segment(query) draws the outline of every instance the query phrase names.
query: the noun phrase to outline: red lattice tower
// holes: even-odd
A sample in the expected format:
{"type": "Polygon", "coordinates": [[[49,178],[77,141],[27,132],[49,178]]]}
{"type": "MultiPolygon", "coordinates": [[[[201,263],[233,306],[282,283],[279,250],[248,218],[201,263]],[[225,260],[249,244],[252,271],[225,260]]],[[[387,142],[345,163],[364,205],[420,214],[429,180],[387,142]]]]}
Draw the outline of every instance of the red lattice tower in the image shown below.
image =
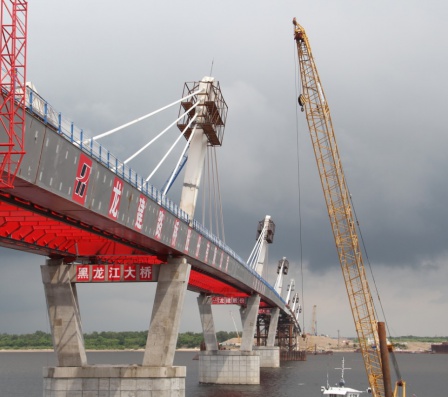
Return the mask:
{"type": "Polygon", "coordinates": [[[1,0],[1,8],[0,67],[0,83],[1,87],[0,108],[0,188],[12,188],[15,177],[19,169],[24,154],[25,112],[26,80],[26,44],[27,22],[27,0],[1,0]]]}

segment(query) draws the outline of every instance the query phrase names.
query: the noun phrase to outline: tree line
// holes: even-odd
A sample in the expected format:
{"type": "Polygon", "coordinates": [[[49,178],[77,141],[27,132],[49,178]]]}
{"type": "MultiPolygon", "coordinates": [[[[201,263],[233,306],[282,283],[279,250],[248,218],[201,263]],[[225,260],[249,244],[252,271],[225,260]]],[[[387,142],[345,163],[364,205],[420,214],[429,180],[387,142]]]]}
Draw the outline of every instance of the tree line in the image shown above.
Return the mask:
{"type": "MultiPolygon", "coordinates": [[[[84,334],[85,348],[93,350],[127,350],[144,349],[146,345],[147,335],[148,331],[128,331],[118,332],[104,331],[84,334]]],[[[37,331],[31,334],[8,334],[4,333],[0,334],[0,350],[39,349],[53,349],[53,346],[51,334],[41,331],[37,331]]],[[[177,348],[199,348],[203,340],[203,333],[186,332],[178,334],[177,348]]],[[[390,341],[396,345],[401,343],[413,341],[436,343],[447,341],[448,337],[430,337],[408,336],[402,336],[400,337],[392,337],[390,341]]],[[[237,336],[236,332],[220,331],[216,333],[218,344],[237,336]]]]}
{"type": "MultiPolygon", "coordinates": [[[[94,332],[84,334],[85,348],[95,350],[122,350],[145,349],[148,331],[127,331],[117,332],[105,331],[103,332],[94,332]]],[[[37,331],[31,334],[8,334],[4,333],[0,334],[0,350],[37,349],[53,349],[53,346],[51,334],[41,331],[37,331]]],[[[203,333],[186,332],[178,334],[177,348],[199,348],[203,340],[203,333]]],[[[221,343],[229,339],[238,337],[236,332],[220,331],[216,333],[218,343],[221,343]]]]}

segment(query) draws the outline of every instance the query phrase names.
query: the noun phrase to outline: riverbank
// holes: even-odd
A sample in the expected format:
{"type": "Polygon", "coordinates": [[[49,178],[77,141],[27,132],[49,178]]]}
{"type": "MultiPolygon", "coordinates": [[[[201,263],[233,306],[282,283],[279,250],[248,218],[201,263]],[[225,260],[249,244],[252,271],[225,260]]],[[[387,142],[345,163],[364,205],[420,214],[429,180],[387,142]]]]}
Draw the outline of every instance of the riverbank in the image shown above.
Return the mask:
{"type": "MultiPolygon", "coordinates": [[[[0,353],[22,353],[41,352],[39,353],[45,352],[49,352],[51,353],[55,351],[52,349],[0,349],[0,353]]],[[[144,352],[144,349],[124,349],[120,350],[114,349],[103,349],[99,350],[95,349],[86,349],[86,352],[144,352]]],[[[201,350],[198,348],[180,348],[175,351],[184,352],[197,352],[201,350]]]]}
{"type": "MultiPolygon", "coordinates": [[[[306,339],[300,339],[299,344],[299,350],[306,350],[311,353],[314,352],[356,352],[359,346],[351,339],[339,338],[340,339],[323,336],[315,336],[307,335],[306,339]]],[[[402,343],[403,348],[396,348],[395,353],[424,353],[431,352],[431,342],[414,341],[402,343]]],[[[5,352],[53,352],[53,349],[0,349],[0,353],[5,352]]],[[[87,352],[121,352],[144,351],[144,349],[86,349],[87,352]]],[[[236,338],[234,338],[222,343],[223,348],[238,348],[240,341],[236,338]]],[[[180,348],[175,351],[182,351],[186,352],[191,351],[199,351],[199,348],[180,348]]]]}
{"type": "MultiPolygon", "coordinates": [[[[300,340],[300,348],[305,349],[310,352],[314,351],[319,352],[331,351],[336,352],[355,352],[359,346],[351,339],[339,338],[334,338],[323,336],[315,336],[307,335],[306,340],[300,340]]],[[[394,349],[396,353],[425,353],[431,351],[431,342],[426,342],[415,341],[409,342],[402,343],[403,347],[394,349]]]]}

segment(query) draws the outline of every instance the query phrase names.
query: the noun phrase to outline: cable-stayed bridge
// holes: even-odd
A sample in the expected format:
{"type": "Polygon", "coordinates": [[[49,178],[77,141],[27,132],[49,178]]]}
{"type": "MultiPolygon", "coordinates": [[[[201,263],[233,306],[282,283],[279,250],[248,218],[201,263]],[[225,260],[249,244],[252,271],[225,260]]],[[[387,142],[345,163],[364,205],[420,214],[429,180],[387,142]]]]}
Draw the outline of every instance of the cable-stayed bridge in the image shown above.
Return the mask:
{"type": "Polygon", "coordinates": [[[148,182],[161,164],[145,179],[128,166],[129,161],[146,149],[149,143],[123,162],[97,142],[100,138],[156,113],[162,109],[95,137],[90,137],[55,109],[26,82],[26,24],[27,2],[23,0],[1,0],[0,62],[1,66],[0,141],[0,246],[34,253],[48,258],[41,269],[54,347],[59,366],[44,370],[44,396],[103,395],[149,395],[156,397],[185,394],[185,367],[173,367],[173,360],[186,289],[198,292],[198,305],[206,349],[199,356],[199,381],[204,383],[259,384],[260,366],[279,367],[281,347],[291,350],[297,349],[300,327],[296,316],[299,309],[297,295],[292,296],[292,281],[284,299],[281,295],[283,275],[287,274],[288,263],[285,257],[278,263],[278,277],[274,287],[262,277],[267,258],[267,244],[273,242],[275,225],[268,215],[258,224],[258,240],[246,262],[219,238],[194,218],[206,153],[209,147],[221,146],[228,109],[219,84],[212,76],[185,85],[183,97],[169,106],[180,104],[179,116],[168,128],[177,126],[180,132],[174,144],[184,139],[186,144],[170,178],[160,191],[148,182]],[[105,366],[89,365],[85,350],[77,289],[77,283],[121,283],[157,282],[146,347],[141,365],[105,366]],[[219,351],[211,304],[239,304],[243,329],[240,350],[219,351]],[[184,177],[180,201],[177,205],[166,196],[169,189],[182,170],[184,177]]]}
{"type": "MultiPolygon", "coordinates": [[[[60,283],[62,275],[51,273],[55,269],[66,269],[65,281],[73,288],[77,283],[92,282],[156,282],[160,280],[160,270],[172,262],[186,262],[191,269],[184,275],[188,290],[199,292],[204,315],[212,316],[210,307],[203,309],[213,303],[228,303],[239,304],[243,310],[254,304],[251,325],[246,332],[246,349],[251,350],[258,312],[281,314],[296,330],[290,333],[296,335],[301,331],[296,317],[297,307],[286,304],[290,299],[281,297],[279,288],[271,285],[261,276],[265,258],[266,243],[272,242],[275,226],[269,217],[260,223],[258,230],[259,237],[248,261],[244,260],[212,233],[194,219],[194,200],[189,200],[183,209],[95,140],[87,136],[29,87],[27,87],[24,145],[24,154],[14,179],[14,188],[4,187],[0,190],[0,245],[7,247],[34,253],[48,257],[51,276],[43,275],[44,284],[60,283]]],[[[195,116],[185,112],[184,120],[178,120],[178,127],[191,146],[193,129],[203,132],[201,140],[207,146],[210,142],[204,130],[212,134],[216,126],[205,115],[203,122],[189,123],[195,116]]],[[[197,94],[180,100],[184,109],[190,109],[200,100],[197,94]]],[[[80,365],[86,364],[81,342],[76,344],[81,353],[75,361],[80,365]]],[[[67,355],[63,348],[58,357],[62,368],[66,363],[67,355]]],[[[202,84],[213,88],[220,87],[211,79],[202,84]]],[[[68,315],[75,317],[77,304],[77,296],[73,294],[74,312],[68,315]]],[[[183,182],[189,190],[199,188],[198,179],[196,185],[183,182]]],[[[65,337],[61,337],[57,346],[69,346],[65,337]]],[[[216,109],[209,105],[202,105],[203,112],[216,109]]],[[[54,301],[49,310],[57,310],[58,303],[54,301]]],[[[209,346],[216,345],[212,331],[209,346]]],[[[270,321],[263,323],[267,335],[270,321]]],[[[190,146],[189,161],[195,157],[190,146]]],[[[271,340],[279,340],[281,336],[273,334],[271,340]]],[[[80,322],[73,327],[80,330],[80,322]]]]}
{"type": "MultiPolygon", "coordinates": [[[[264,305],[286,309],[286,303],[268,282],[229,247],[173,202],[97,142],[88,137],[72,123],[65,120],[62,115],[35,92],[28,88],[25,143],[25,155],[16,176],[13,189],[1,189],[1,245],[13,248],[81,264],[107,264],[111,262],[125,264],[159,264],[167,261],[167,257],[186,256],[192,267],[188,288],[200,292],[219,294],[225,296],[247,296],[255,292],[260,294],[264,305]]],[[[260,230],[259,234],[265,235],[273,230],[260,230]]]]}

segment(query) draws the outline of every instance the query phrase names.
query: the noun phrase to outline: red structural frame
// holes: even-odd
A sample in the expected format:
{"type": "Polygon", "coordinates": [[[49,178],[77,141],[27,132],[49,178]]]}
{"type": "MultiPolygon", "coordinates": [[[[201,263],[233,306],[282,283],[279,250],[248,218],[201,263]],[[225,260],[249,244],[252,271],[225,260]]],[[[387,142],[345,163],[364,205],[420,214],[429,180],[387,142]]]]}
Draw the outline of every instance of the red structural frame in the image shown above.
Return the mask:
{"type": "Polygon", "coordinates": [[[16,176],[25,153],[24,146],[25,120],[26,72],[27,23],[27,1],[21,0],[1,0],[0,19],[0,84],[1,88],[0,105],[0,188],[12,188],[16,176]]]}

